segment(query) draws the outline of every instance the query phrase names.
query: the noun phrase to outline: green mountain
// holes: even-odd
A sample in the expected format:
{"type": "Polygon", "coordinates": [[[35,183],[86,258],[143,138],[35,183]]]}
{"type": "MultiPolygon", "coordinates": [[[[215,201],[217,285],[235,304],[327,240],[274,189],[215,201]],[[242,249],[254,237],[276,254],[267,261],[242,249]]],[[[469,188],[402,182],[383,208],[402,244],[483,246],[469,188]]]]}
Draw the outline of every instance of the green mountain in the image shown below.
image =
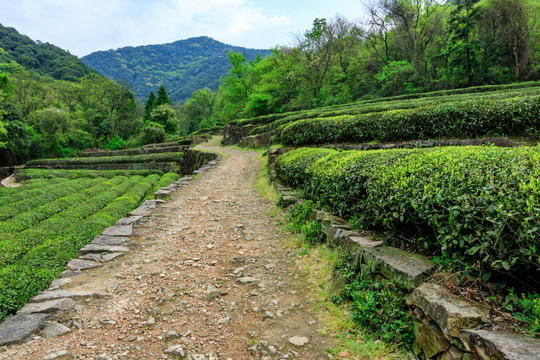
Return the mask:
{"type": "Polygon", "coordinates": [[[229,51],[241,52],[248,60],[254,59],[258,54],[265,56],[269,54],[270,50],[259,50],[233,46],[219,42],[209,37],[196,37],[167,44],[120,48],[116,50],[101,51],[90,54],[82,58],[85,64],[108,76],[117,81],[125,80],[132,86],[137,98],[144,102],[152,89],[155,93],[161,84],[164,85],[173,102],[184,101],[190,97],[194,91],[207,87],[215,91],[219,85],[219,78],[227,74],[231,66],[227,55],[229,51]]]}
{"type": "Polygon", "coordinates": [[[41,75],[49,75],[55,79],[73,81],[86,75],[91,74],[96,74],[96,71],[84,64],[79,58],[60,48],[51,44],[33,40],[26,36],[21,34],[13,28],[5,27],[0,24],[0,63],[9,63],[14,61],[21,65],[28,70],[36,72],[41,75]]]}

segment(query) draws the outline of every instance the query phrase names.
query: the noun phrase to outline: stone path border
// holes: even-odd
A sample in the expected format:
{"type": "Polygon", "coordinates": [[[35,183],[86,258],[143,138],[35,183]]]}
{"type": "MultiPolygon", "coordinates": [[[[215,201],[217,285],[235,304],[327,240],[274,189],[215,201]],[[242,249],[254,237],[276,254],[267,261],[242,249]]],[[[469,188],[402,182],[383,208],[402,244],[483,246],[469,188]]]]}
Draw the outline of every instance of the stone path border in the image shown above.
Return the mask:
{"type": "MultiPolygon", "coordinates": [[[[326,242],[332,247],[338,247],[350,253],[360,267],[369,269],[371,273],[381,275],[387,279],[394,280],[395,284],[406,291],[411,292],[408,300],[413,307],[416,315],[416,337],[413,349],[417,356],[422,353],[427,359],[454,360],[468,359],[497,360],[505,359],[512,360],[536,360],[540,358],[540,339],[532,338],[516,334],[508,334],[480,329],[485,325],[490,323],[490,309],[482,305],[471,302],[452,293],[447,288],[429,282],[428,278],[437,270],[435,264],[423,256],[409,253],[403,250],[386,246],[383,242],[368,238],[353,230],[344,219],[325,211],[317,211],[312,215],[313,219],[321,223],[326,236],[326,242]]],[[[301,203],[305,200],[297,196],[295,190],[280,183],[274,171],[271,175],[274,187],[280,196],[280,205],[290,210],[292,206],[301,203]]],[[[275,160],[285,151],[282,149],[268,151],[268,168],[273,172],[275,160]]]]}
{"type": "MultiPolygon", "coordinates": [[[[149,215],[151,210],[156,208],[172,195],[174,191],[183,186],[194,178],[191,176],[184,176],[171,185],[161,188],[154,193],[155,200],[147,200],[137,208],[129,213],[127,217],[118,220],[115,225],[106,229],[99,235],[95,237],[91,243],[80,249],[78,258],[70,261],[66,266],[66,270],[61,273],[60,277],[52,282],[48,289],[40,293],[32,299],[14,315],[8,318],[0,324],[0,346],[23,342],[33,334],[49,325],[55,329],[57,323],[45,321],[51,314],[68,309],[73,303],[75,298],[94,297],[105,297],[105,294],[86,291],[74,292],[61,290],[60,287],[69,283],[72,277],[86,275],[85,270],[100,267],[104,263],[111,261],[130,251],[132,245],[129,237],[133,231],[132,225],[149,215]]],[[[217,166],[221,159],[220,155],[214,160],[210,161],[195,171],[196,174],[201,174],[217,166]]]]}

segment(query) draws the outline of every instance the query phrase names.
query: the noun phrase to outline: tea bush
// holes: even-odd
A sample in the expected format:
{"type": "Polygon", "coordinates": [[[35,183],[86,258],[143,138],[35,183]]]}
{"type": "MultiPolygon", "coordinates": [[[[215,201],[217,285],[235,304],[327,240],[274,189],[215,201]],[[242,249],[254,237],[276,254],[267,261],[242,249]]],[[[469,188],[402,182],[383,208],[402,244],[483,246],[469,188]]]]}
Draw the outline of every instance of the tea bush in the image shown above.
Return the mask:
{"type": "Polygon", "coordinates": [[[433,254],[443,254],[469,265],[480,264],[486,269],[529,276],[540,269],[540,241],[540,148],[449,147],[445,148],[363,151],[348,151],[328,153],[327,149],[300,149],[286,153],[277,159],[276,170],[285,183],[303,188],[305,195],[341,216],[356,219],[359,226],[383,230],[408,238],[410,243],[433,254]],[[309,161],[317,152],[321,155],[319,161],[309,161]],[[299,179],[298,172],[306,174],[299,179]]]}

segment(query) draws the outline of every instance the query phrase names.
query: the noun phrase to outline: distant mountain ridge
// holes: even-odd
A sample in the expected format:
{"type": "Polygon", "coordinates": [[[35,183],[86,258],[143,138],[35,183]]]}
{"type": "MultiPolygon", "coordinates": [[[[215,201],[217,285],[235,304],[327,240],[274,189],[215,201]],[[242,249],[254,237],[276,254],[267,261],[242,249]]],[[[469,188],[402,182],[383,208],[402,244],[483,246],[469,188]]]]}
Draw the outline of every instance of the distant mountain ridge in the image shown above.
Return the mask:
{"type": "Polygon", "coordinates": [[[92,69],[83,63],[79,58],[60,48],[51,44],[38,41],[34,41],[28,37],[19,33],[16,29],[9,27],[5,27],[0,24],[0,63],[9,63],[14,61],[28,70],[33,71],[41,75],[50,76],[55,79],[73,81],[90,74],[97,74],[96,70],[92,69]]]}
{"type": "Polygon", "coordinates": [[[173,102],[184,101],[190,97],[194,91],[207,87],[215,91],[219,85],[219,78],[228,74],[230,67],[227,52],[232,51],[243,53],[247,60],[253,59],[259,54],[263,56],[270,54],[270,50],[251,49],[224,44],[209,37],[204,36],[186,39],[166,44],[131,47],[125,47],[113,50],[95,52],[82,58],[85,64],[97,70],[100,74],[108,76],[117,81],[125,80],[132,86],[137,98],[144,102],[152,89],[155,93],[160,84],[164,85],[173,102]]]}

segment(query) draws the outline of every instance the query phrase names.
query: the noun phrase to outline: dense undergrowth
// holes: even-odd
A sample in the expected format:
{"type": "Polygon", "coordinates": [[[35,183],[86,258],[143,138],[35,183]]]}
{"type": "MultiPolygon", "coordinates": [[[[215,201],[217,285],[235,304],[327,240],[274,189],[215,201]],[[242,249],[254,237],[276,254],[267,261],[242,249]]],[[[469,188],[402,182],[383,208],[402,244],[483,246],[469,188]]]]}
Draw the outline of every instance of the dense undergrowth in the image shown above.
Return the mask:
{"type": "MultiPolygon", "coordinates": [[[[382,339],[385,343],[394,344],[405,349],[409,349],[414,338],[414,318],[405,300],[403,291],[396,286],[391,280],[377,279],[367,273],[363,273],[356,260],[352,258],[350,253],[339,250],[337,257],[332,264],[333,282],[345,284],[341,290],[329,296],[327,300],[337,305],[346,305],[349,314],[348,319],[355,325],[351,328],[358,326],[361,332],[366,332],[375,338],[382,339]]],[[[313,214],[316,208],[315,204],[309,200],[293,207],[290,212],[288,226],[291,231],[302,235],[304,242],[301,254],[306,254],[323,243],[325,236],[321,224],[313,219],[313,214]]],[[[332,287],[328,282],[325,286],[332,287]]]]}
{"type": "Polygon", "coordinates": [[[351,219],[360,227],[386,231],[418,250],[435,255],[440,255],[461,266],[479,269],[487,275],[494,271],[522,279],[534,280],[534,275],[540,267],[538,235],[540,230],[540,148],[451,147],[447,148],[380,151],[330,151],[326,149],[301,149],[289,152],[279,158],[276,165],[277,174],[285,183],[302,188],[305,195],[339,215],[351,219]]]}

